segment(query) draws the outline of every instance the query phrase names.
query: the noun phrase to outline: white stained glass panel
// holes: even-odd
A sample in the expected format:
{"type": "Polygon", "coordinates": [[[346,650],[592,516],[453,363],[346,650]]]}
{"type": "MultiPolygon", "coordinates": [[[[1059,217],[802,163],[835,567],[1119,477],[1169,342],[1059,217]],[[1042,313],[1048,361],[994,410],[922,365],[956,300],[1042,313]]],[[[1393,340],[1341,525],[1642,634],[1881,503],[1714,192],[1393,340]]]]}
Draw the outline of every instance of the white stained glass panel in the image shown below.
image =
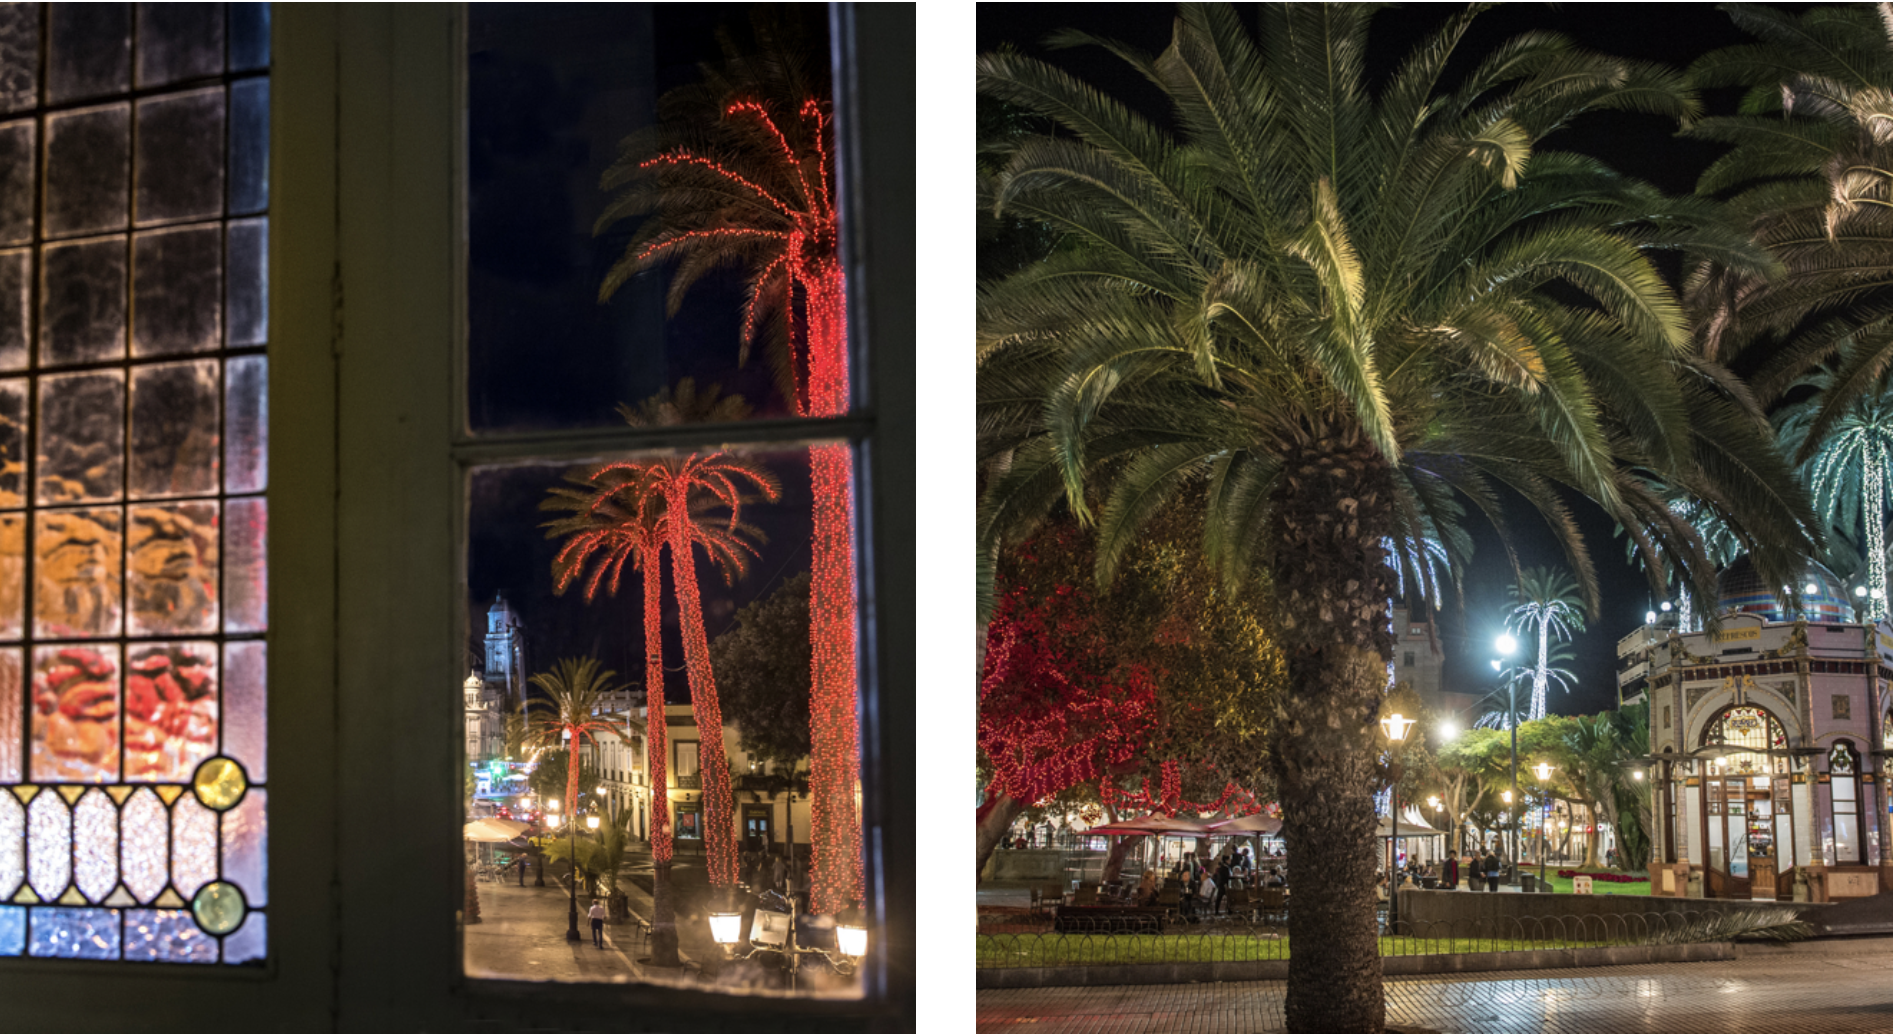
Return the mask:
{"type": "Polygon", "coordinates": [[[250,906],[258,908],[267,904],[266,868],[267,848],[266,790],[252,789],[240,803],[223,814],[224,879],[238,886],[250,906]]]}
{"type": "Polygon", "coordinates": [[[80,799],[74,810],[74,850],[76,861],[75,883],[82,894],[92,903],[100,903],[114,888],[118,882],[117,817],[115,805],[103,790],[95,788],[80,799]]]}
{"type": "Polygon", "coordinates": [[[28,809],[28,883],[40,900],[55,901],[65,890],[71,878],[71,816],[65,801],[52,789],[43,789],[33,797],[28,809]]]}
{"type": "Polygon", "coordinates": [[[172,853],[173,857],[172,882],[175,889],[187,901],[206,883],[216,878],[217,831],[218,819],[217,814],[199,803],[193,793],[187,791],[173,806],[172,834],[173,838],[172,853]]]}
{"type": "Polygon", "coordinates": [[[24,879],[26,854],[26,810],[12,793],[0,791],[0,901],[11,900],[24,879]]]}
{"type": "Polygon", "coordinates": [[[133,792],[123,809],[120,849],[125,884],[139,903],[149,903],[163,891],[167,878],[168,816],[164,805],[150,787],[133,792]]]}

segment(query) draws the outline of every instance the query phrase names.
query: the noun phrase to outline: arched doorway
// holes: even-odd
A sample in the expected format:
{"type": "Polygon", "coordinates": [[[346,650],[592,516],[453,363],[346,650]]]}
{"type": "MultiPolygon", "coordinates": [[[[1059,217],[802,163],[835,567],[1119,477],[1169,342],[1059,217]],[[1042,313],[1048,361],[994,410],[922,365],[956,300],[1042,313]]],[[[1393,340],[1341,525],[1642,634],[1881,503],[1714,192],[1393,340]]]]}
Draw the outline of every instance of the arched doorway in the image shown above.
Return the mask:
{"type": "Polygon", "coordinates": [[[1781,722],[1762,706],[1743,704],[1724,709],[1708,722],[1702,735],[1702,746],[1725,748],[1706,765],[1703,821],[1707,897],[1790,900],[1794,873],[1792,786],[1787,739],[1781,722]]]}

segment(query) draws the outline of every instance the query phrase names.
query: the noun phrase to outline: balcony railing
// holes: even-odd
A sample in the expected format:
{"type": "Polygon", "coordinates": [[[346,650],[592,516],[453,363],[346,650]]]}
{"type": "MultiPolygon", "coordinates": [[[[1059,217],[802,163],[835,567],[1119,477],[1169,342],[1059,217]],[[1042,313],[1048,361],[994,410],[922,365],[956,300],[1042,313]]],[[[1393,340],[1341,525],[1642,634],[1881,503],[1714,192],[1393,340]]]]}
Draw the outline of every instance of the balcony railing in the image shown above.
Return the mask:
{"type": "Polygon", "coordinates": [[[700,773],[692,773],[690,774],[679,774],[675,776],[677,788],[681,789],[698,790],[702,788],[702,777],[700,773]]]}

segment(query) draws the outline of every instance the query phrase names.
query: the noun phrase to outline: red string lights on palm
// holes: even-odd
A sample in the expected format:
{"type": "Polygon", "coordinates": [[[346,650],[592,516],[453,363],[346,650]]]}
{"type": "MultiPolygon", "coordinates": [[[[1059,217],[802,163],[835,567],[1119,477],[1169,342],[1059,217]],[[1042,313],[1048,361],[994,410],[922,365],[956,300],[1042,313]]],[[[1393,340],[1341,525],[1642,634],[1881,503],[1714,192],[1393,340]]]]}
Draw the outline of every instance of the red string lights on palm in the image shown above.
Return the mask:
{"type": "MultiPolygon", "coordinates": [[[[830,125],[823,103],[805,98],[795,116],[796,147],[769,108],[753,99],[728,104],[723,113],[727,128],[753,134],[778,167],[759,166],[747,177],[724,162],[679,148],[642,163],[640,168],[676,171],[680,182],[708,177],[752,200],[741,225],[713,225],[661,235],[637,253],[639,263],[661,260],[712,240],[753,243],[765,250],[749,277],[742,319],[743,341],[753,341],[766,311],[782,311],[788,318],[787,344],[793,380],[789,401],[797,417],[828,417],[846,414],[849,403],[846,302],[827,143],[830,125]]],[[[810,610],[811,672],[811,738],[812,911],[831,914],[862,900],[860,810],[860,745],[856,666],[857,594],[854,552],[852,452],[846,443],[810,447],[813,514],[810,610]]],[[[731,821],[728,816],[713,816],[712,827],[731,821]]]]}

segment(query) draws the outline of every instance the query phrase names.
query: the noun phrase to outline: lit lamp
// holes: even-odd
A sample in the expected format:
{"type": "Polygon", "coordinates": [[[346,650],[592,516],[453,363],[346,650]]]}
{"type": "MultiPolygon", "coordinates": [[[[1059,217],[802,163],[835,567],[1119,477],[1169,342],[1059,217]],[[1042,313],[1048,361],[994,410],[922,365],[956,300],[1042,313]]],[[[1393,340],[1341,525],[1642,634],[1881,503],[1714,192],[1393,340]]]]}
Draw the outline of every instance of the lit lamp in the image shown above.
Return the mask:
{"type": "Polygon", "coordinates": [[[728,959],[738,943],[741,931],[742,913],[734,893],[725,893],[708,914],[708,921],[713,939],[723,950],[728,959]]]}
{"type": "Polygon", "coordinates": [[[1538,782],[1541,784],[1543,801],[1543,824],[1541,850],[1541,883],[1545,887],[1545,863],[1549,836],[1547,831],[1552,828],[1551,818],[1548,812],[1550,802],[1546,793],[1545,784],[1554,772],[1554,767],[1544,761],[1533,767],[1538,782]]]}
{"type": "Polygon", "coordinates": [[[851,959],[859,959],[866,955],[868,930],[864,913],[859,907],[853,906],[836,915],[836,936],[840,953],[851,959]]]}
{"type": "Polygon", "coordinates": [[[1399,837],[1400,809],[1397,788],[1400,778],[1399,751],[1411,728],[1417,724],[1415,720],[1406,718],[1399,713],[1392,713],[1379,721],[1391,745],[1392,757],[1390,792],[1391,802],[1392,835],[1390,841],[1388,874],[1390,893],[1390,915],[1392,920],[1395,916],[1397,899],[1397,881],[1395,861],[1396,842],[1399,837]]]}

